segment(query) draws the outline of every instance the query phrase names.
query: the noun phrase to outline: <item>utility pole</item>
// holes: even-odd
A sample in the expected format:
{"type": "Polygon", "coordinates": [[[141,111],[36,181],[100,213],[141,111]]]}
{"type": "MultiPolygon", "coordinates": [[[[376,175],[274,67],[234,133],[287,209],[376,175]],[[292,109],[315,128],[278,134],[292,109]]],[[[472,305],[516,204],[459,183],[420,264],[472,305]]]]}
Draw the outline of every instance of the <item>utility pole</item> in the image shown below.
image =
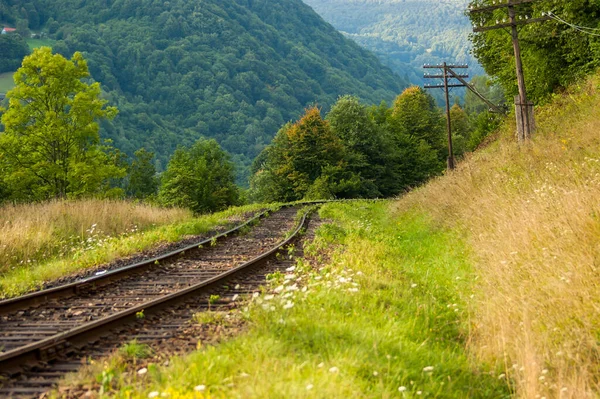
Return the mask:
{"type": "Polygon", "coordinates": [[[537,1],[539,0],[499,0],[493,2],[493,5],[478,7],[480,8],[470,8],[470,14],[490,12],[500,9],[507,9],[509,21],[507,24],[504,19],[501,24],[497,21],[496,25],[490,26],[483,26],[482,22],[479,27],[475,25],[473,31],[477,33],[498,29],[511,28],[511,35],[515,59],[519,95],[515,100],[517,123],[518,130],[517,137],[519,141],[530,139],[535,129],[535,125],[533,109],[533,104],[528,102],[520,48],[518,34],[517,26],[529,24],[544,21],[551,19],[548,15],[540,18],[531,18],[526,14],[524,18],[522,15],[517,16],[516,6],[537,1]]]}
{"type": "MultiPolygon", "coordinates": [[[[453,151],[452,133],[452,129],[450,109],[449,94],[450,88],[457,87],[465,87],[465,84],[461,83],[449,83],[449,79],[455,76],[449,76],[449,69],[453,68],[456,69],[461,68],[466,69],[469,65],[449,65],[445,62],[441,65],[424,65],[424,69],[430,69],[437,68],[442,69],[442,74],[434,75],[425,73],[424,78],[428,79],[435,78],[442,78],[444,82],[443,85],[425,85],[424,88],[444,88],[445,93],[447,125],[448,147],[448,153],[447,166],[448,170],[453,170],[455,167],[455,163],[453,151]]],[[[461,78],[469,76],[466,74],[455,74],[461,78]]]]}

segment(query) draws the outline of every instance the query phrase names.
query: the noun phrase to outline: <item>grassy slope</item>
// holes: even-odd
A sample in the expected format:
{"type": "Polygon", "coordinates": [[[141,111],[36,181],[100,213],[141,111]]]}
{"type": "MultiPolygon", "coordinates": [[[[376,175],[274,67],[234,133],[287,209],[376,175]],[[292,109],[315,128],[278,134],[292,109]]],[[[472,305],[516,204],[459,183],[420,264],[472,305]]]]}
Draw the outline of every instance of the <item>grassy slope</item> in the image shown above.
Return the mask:
{"type": "Polygon", "coordinates": [[[600,251],[600,106],[600,76],[595,76],[555,98],[553,103],[538,111],[538,132],[531,143],[519,145],[513,141],[514,124],[510,123],[504,128],[498,141],[462,164],[457,172],[440,179],[413,193],[399,203],[399,209],[415,208],[430,215],[436,223],[448,226],[457,221],[453,228],[464,233],[473,249],[478,279],[476,295],[470,305],[472,311],[470,345],[472,352],[485,361],[496,362],[515,383],[517,396],[526,398],[547,397],[575,398],[596,397],[600,392],[599,344],[600,328],[600,281],[598,270],[600,251]]]}
{"type": "Polygon", "coordinates": [[[4,229],[0,239],[0,258],[4,260],[0,266],[0,298],[16,296],[39,287],[45,282],[151,248],[161,243],[175,242],[189,235],[202,234],[228,222],[229,218],[265,207],[259,204],[230,209],[226,211],[194,218],[190,212],[179,209],[164,209],[121,201],[86,200],[82,201],[10,206],[0,207],[0,226],[4,229]]]}

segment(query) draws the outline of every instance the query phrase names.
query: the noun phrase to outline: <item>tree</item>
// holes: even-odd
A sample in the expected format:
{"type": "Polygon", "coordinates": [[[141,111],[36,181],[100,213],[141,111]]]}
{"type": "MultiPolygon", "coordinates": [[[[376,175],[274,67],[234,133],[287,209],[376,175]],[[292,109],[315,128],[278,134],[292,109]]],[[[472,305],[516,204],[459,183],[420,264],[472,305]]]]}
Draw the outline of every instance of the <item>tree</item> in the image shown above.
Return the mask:
{"type": "Polygon", "coordinates": [[[307,108],[301,119],[293,124],[286,124],[278,133],[273,141],[259,157],[262,165],[254,165],[255,173],[251,181],[251,186],[254,197],[267,201],[290,201],[302,199],[310,192],[313,199],[322,193],[327,197],[336,196],[348,197],[354,195],[357,188],[356,181],[351,172],[345,170],[345,148],[342,141],[332,131],[328,122],[322,119],[320,111],[317,107],[307,108]],[[310,189],[316,182],[318,189],[310,189]],[[326,170],[327,178],[321,178],[326,170]],[[323,185],[327,185],[328,189],[323,189],[323,185]]]}
{"type": "Polygon", "coordinates": [[[344,96],[339,98],[327,116],[327,120],[330,124],[332,130],[342,141],[347,149],[346,153],[347,169],[359,175],[362,181],[360,192],[361,196],[373,198],[391,194],[382,184],[386,174],[390,172],[386,167],[389,160],[389,148],[386,144],[383,132],[369,116],[366,106],[362,105],[357,97],[351,96],[344,96]]]}
{"type": "Polygon", "coordinates": [[[21,36],[12,34],[7,34],[5,35],[0,35],[0,54],[2,54],[0,61],[0,73],[8,72],[12,72],[19,68],[24,57],[28,55],[30,51],[25,40],[21,36]]]}
{"type": "Polygon", "coordinates": [[[95,195],[119,194],[110,188],[110,179],[123,176],[126,171],[117,165],[108,143],[100,143],[98,120],[114,118],[118,110],[113,107],[105,107],[106,101],[100,98],[100,83],[87,84],[81,80],[89,78],[87,63],[81,54],[76,52],[69,61],[60,55],[53,55],[50,48],[42,47],[26,58],[14,77],[16,87],[8,93],[9,109],[3,110],[2,121],[6,131],[0,135],[0,161],[5,172],[4,182],[9,187],[13,200],[37,200],[95,195]]]}
{"type": "Polygon", "coordinates": [[[128,195],[138,199],[146,198],[156,194],[158,189],[158,180],[156,176],[156,169],[153,162],[154,154],[153,152],[149,152],[144,148],[142,148],[134,153],[135,158],[129,168],[129,179],[127,191],[128,195]]]}
{"type": "Polygon", "coordinates": [[[218,144],[214,139],[200,139],[190,148],[180,148],[176,150],[170,160],[166,170],[162,176],[162,184],[159,191],[159,201],[165,205],[186,207],[197,213],[204,213],[217,211],[239,203],[239,192],[234,183],[234,168],[229,156],[218,144]]]}
{"type": "MultiPolygon", "coordinates": [[[[547,100],[556,89],[565,87],[578,78],[596,69],[600,64],[600,37],[594,32],[600,27],[598,19],[600,5],[597,1],[581,0],[562,1],[548,0],[539,0],[519,7],[519,15],[539,16],[544,12],[551,11],[570,24],[553,20],[523,26],[519,31],[519,37],[521,44],[524,73],[529,99],[538,103],[547,100]],[[573,28],[576,26],[590,28],[588,29],[573,28]]],[[[488,74],[501,84],[509,100],[518,93],[513,49],[510,35],[506,35],[503,29],[472,34],[473,52],[488,74]]],[[[501,9],[491,13],[480,13],[470,14],[472,25],[488,24],[496,19],[506,18],[505,10],[501,9]]],[[[477,7],[492,4],[491,0],[484,1],[471,1],[471,5],[477,7]]]]}

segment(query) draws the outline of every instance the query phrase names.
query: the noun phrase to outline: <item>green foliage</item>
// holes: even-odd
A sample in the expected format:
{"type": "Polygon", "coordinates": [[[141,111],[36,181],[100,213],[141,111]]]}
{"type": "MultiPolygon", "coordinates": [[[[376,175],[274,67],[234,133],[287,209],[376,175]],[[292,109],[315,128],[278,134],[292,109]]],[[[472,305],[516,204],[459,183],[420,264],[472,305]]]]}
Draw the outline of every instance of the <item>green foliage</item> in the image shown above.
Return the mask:
{"type": "Polygon", "coordinates": [[[141,199],[156,195],[158,188],[158,180],[156,174],[156,169],[152,161],[154,157],[154,153],[148,151],[143,148],[135,152],[135,158],[129,168],[129,179],[127,191],[127,194],[135,198],[141,199]]]}
{"type": "Polygon", "coordinates": [[[98,83],[88,84],[82,81],[89,77],[87,64],[80,53],[75,53],[70,61],[59,55],[53,55],[51,49],[42,47],[24,59],[23,65],[15,75],[16,87],[8,93],[9,107],[1,117],[6,131],[0,135],[0,161],[4,184],[10,188],[10,198],[18,201],[98,195],[110,196],[119,195],[119,190],[110,188],[110,179],[123,176],[125,171],[115,163],[119,154],[106,145],[100,142],[98,120],[113,118],[118,111],[113,107],[105,107],[107,101],[100,99],[100,87],[98,83]]]}
{"type": "Polygon", "coordinates": [[[238,203],[239,195],[238,190],[234,183],[233,165],[227,153],[223,151],[214,139],[200,139],[190,148],[180,148],[176,150],[168,164],[167,169],[162,176],[162,183],[159,193],[159,200],[163,205],[186,207],[197,213],[207,213],[221,210],[238,203]]]}
{"type": "MultiPolygon", "coordinates": [[[[536,102],[545,102],[556,89],[563,88],[573,81],[598,67],[600,58],[600,38],[595,34],[587,34],[555,20],[527,25],[519,29],[525,78],[529,97],[536,102]]],[[[511,37],[501,30],[473,34],[474,53],[489,75],[493,76],[503,87],[509,98],[517,94],[516,72],[511,37]]],[[[542,12],[550,11],[570,23],[594,29],[599,28],[600,3],[596,1],[580,0],[567,1],[541,0],[517,7],[518,14],[539,17],[542,12]]],[[[506,11],[498,10],[491,13],[479,13],[471,15],[471,21],[477,25],[481,24],[488,25],[490,21],[506,19],[506,11]]],[[[492,0],[478,0],[470,3],[478,6],[491,4],[492,0]]]]}
{"type": "Polygon", "coordinates": [[[335,135],[327,121],[323,120],[319,108],[313,107],[307,109],[303,117],[294,124],[286,124],[278,133],[273,141],[258,158],[255,164],[255,174],[251,182],[254,199],[266,201],[292,201],[301,199],[307,196],[311,199],[342,197],[353,196],[353,190],[358,182],[357,177],[345,169],[345,149],[341,139],[335,135]]]}
{"type": "Polygon", "coordinates": [[[190,146],[200,137],[214,138],[231,154],[241,176],[247,176],[250,163],[266,146],[283,123],[298,117],[305,107],[316,102],[328,108],[340,95],[350,93],[371,101],[389,100],[406,85],[405,81],[380,64],[376,57],[344,37],[299,0],[283,0],[275,2],[268,0],[174,0],[170,1],[138,0],[119,1],[91,0],[68,0],[60,1],[41,0],[49,14],[48,31],[56,41],[54,50],[65,55],[85,50],[92,77],[104,85],[107,100],[119,105],[120,116],[111,123],[103,123],[102,127],[118,148],[131,155],[141,146],[154,153],[160,162],[159,173],[178,145],[190,146]]]}
{"type": "Polygon", "coordinates": [[[25,40],[21,36],[12,34],[7,34],[3,35],[0,35],[0,53],[2,56],[0,59],[0,73],[16,71],[21,64],[23,58],[29,54],[29,48],[25,40]]]}
{"type": "MultiPolygon", "coordinates": [[[[397,98],[391,110],[384,102],[379,106],[366,107],[354,96],[341,96],[323,121],[318,108],[310,108],[297,123],[284,125],[271,144],[255,160],[251,182],[252,199],[259,201],[290,201],[303,199],[366,198],[386,197],[396,195],[408,188],[422,183],[430,177],[441,172],[445,164],[445,147],[442,117],[431,96],[416,87],[407,90],[397,98]]],[[[464,121],[464,130],[470,129],[468,121],[464,121]]]]}

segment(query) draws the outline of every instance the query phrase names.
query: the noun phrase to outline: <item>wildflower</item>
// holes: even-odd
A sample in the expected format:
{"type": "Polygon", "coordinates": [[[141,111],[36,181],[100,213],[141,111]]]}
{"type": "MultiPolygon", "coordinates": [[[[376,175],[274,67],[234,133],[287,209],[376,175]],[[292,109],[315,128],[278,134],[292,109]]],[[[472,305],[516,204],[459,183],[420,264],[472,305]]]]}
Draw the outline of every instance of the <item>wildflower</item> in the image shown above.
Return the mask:
{"type": "Polygon", "coordinates": [[[544,376],[540,376],[539,379],[539,381],[544,381],[545,379],[545,377],[544,376]]]}
{"type": "Polygon", "coordinates": [[[304,286],[301,291],[303,292],[307,292],[308,288],[307,286],[304,286]]]}
{"type": "Polygon", "coordinates": [[[314,384],[309,384],[306,386],[306,390],[312,390],[314,386],[312,385],[314,384]]]}
{"type": "Polygon", "coordinates": [[[248,378],[250,375],[244,372],[243,371],[240,375],[240,377],[244,378],[248,378]]]}
{"type": "Polygon", "coordinates": [[[422,369],[424,370],[422,371],[427,372],[432,372],[434,368],[433,366],[428,366],[422,369]]]}
{"type": "Polygon", "coordinates": [[[363,275],[363,272],[359,271],[355,274],[359,275],[363,275]]]}
{"type": "Polygon", "coordinates": [[[547,369],[543,369],[542,372],[542,374],[547,374],[548,372],[548,370],[547,369]]]}
{"type": "Polygon", "coordinates": [[[359,292],[359,289],[357,288],[349,288],[348,291],[351,292],[359,292]]]}
{"type": "Polygon", "coordinates": [[[236,294],[232,297],[232,301],[236,301],[238,299],[239,295],[237,294],[236,294]]]}
{"type": "Polygon", "coordinates": [[[277,293],[280,293],[281,292],[285,289],[283,285],[281,285],[279,286],[273,290],[277,293]]]}
{"type": "Polygon", "coordinates": [[[400,386],[398,389],[399,392],[404,392],[408,389],[404,386],[400,386]]]}
{"type": "Polygon", "coordinates": [[[291,286],[289,286],[285,289],[288,291],[296,291],[298,290],[298,286],[295,284],[291,286]]]}
{"type": "Polygon", "coordinates": [[[142,375],[146,374],[148,370],[146,369],[148,368],[142,368],[137,371],[138,375],[142,375]]]}
{"type": "Polygon", "coordinates": [[[254,292],[253,294],[253,298],[257,298],[260,294],[259,292],[254,292]]]}
{"type": "Polygon", "coordinates": [[[412,285],[411,283],[411,288],[416,288],[417,286],[416,282],[415,284],[414,282],[412,285]]]}
{"type": "Polygon", "coordinates": [[[421,395],[422,393],[422,391],[417,391],[416,393],[417,395],[421,395]]]}
{"type": "Polygon", "coordinates": [[[263,299],[268,301],[273,299],[274,297],[274,295],[267,295],[264,297],[265,298],[263,299]]]}
{"type": "Polygon", "coordinates": [[[338,367],[334,367],[336,366],[332,367],[329,370],[330,373],[335,373],[339,372],[339,371],[338,367]]]}
{"type": "Polygon", "coordinates": [[[505,374],[503,373],[499,375],[498,378],[498,379],[502,379],[505,378],[505,374]]]}
{"type": "Polygon", "coordinates": [[[233,288],[237,290],[240,289],[240,284],[238,284],[233,288]]]}
{"type": "Polygon", "coordinates": [[[292,280],[296,278],[297,276],[294,274],[289,274],[285,276],[285,280],[292,280]]]}
{"type": "Polygon", "coordinates": [[[568,388],[566,387],[562,387],[561,390],[561,392],[567,392],[568,390],[568,388]]]}
{"type": "Polygon", "coordinates": [[[293,307],[294,306],[293,302],[289,301],[282,307],[285,309],[289,309],[293,307]]]}
{"type": "Polygon", "coordinates": [[[317,367],[320,368],[324,367],[324,363],[322,362],[318,364],[317,367]]]}
{"type": "Polygon", "coordinates": [[[154,398],[158,396],[159,396],[159,392],[155,391],[153,391],[148,394],[148,398],[154,398]]]}
{"type": "Polygon", "coordinates": [[[204,391],[206,388],[206,386],[204,385],[198,385],[194,387],[194,390],[200,392],[204,391]]]}
{"type": "Polygon", "coordinates": [[[297,268],[294,266],[292,266],[288,268],[287,267],[286,272],[292,272],[297,268]]]}
{"type": "Polygon", "coordinates": [[[376,376],[378,376],[379,373],[377,371],[373,371],[373,375],[376,376]]]}

